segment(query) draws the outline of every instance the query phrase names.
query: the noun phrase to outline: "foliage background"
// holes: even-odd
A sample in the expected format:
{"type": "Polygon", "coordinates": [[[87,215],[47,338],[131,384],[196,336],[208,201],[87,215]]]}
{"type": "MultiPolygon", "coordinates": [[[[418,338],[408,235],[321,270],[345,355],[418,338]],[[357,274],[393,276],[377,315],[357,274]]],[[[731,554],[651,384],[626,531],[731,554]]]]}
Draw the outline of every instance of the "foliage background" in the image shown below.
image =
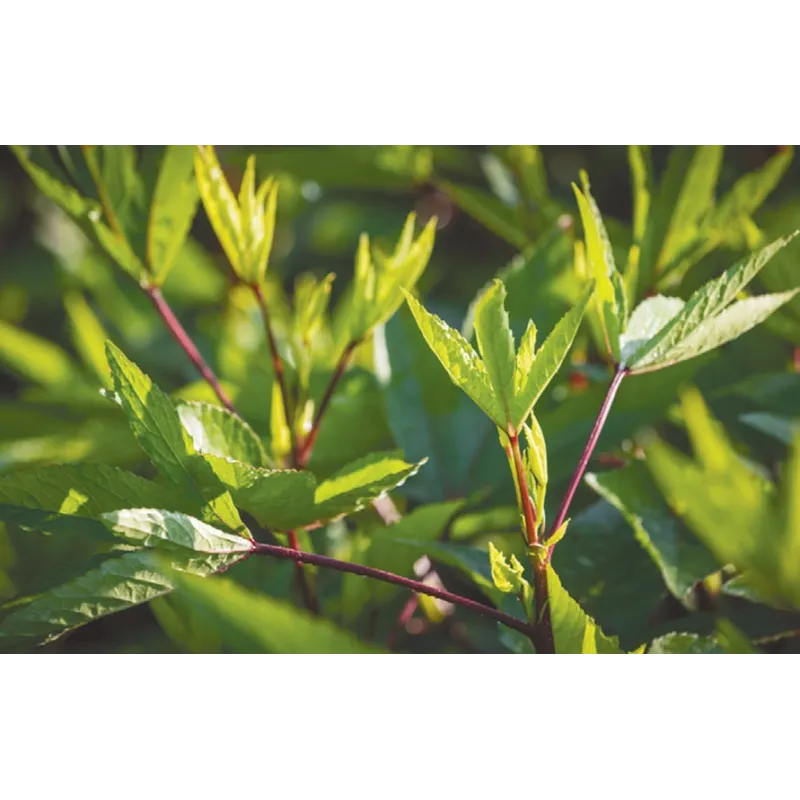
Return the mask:
{"type": "MultiPolygon", "coordinates": [[[[235,186],[247,153],[257,152],[259,171],[280,176],[279,222],[269,272],[287,290],[301,273],[337,273],[333,298],[350,279],[359,233],[393,242],[410,210],[416,210],[421,222],[435,213],[441,223],[432,260],[419,286],[429,308],[458,326],[478,290],[514,257],[519,249],[460,208],[445,184],[476,187],[513,202],[515,180],[490,147],[387,146],[342,148],[219,147],[235,186]]],[[[187,396],[205,396],[193,370],[133,282],[94,251],[85,251],[71,224],[39,195],[9,149],[0,150],[0,321],[53,342],[79,360],[82,354],[76,319],[86,303],[109,333],[160,386],[187,396]]],[[[775,476],[788,455],[785,439],[774,428],[799,413],[797,370],[800,325],[789,311],[728,346],[723,356],[632,382],[621,392],[593,468],[613,467],[636,447],[631,437],[643,425],[655,425],[662,435],[685,450],[687,439],[676,400],[678,387],[691,380],[744,454],[775,476]]],[[[584,485],[571,512],[583,522],[560,546],[555,564],[568,589],[600,623],[631,647],[669,630],[712,631],[715,617],[700,604],[690,612],[665,592],[663,580],[619,512],[584,485]]],[[[98,402],[96,416],[69,398],[54,361],[50,378],[31,373],[10,344],[8,328],[0,330],[0,473],[26,465],[89,459],[140,469],[144,462],[126,427],[98,402]],[[53,391],[63,391],[64,402],[52,403],[53,391]]],[[[240,375],[248,368],[245,356],[261,347],[260,323],[245,297],[229,298],[225,261],[201,208],[191,232],[198,246],[186,251],[164,286],[164,293],[213,366],[225,377],[240,375]]],[[[409,459],[433,454],[431,462],[401,490],[409,506],[470,494],[475,512],[460,519],[455,535],[471,542],[514,540],[513,492],[501,454],[474,457],[466,477],[467,454],[481,447],[467,414],[457,432],[459,452],[407,454],[409,459]],[[496,509],[491,519],[477,512],[490,507],[496,509]]],[[[578,217],[570,185],[585,168],[615,244],[624,245],[632,214],[631,181],[625,147],[543,147],[550,193],[572,218],[578,217]]],[[[596,364],[579,362],[591,349],[587,336],[577,344],[572,368],[563,370],[543,420],[554,479],[549,498],[555,503],[585,438],[608,374],[596,364]]],[[[335,465],[324,458],[350,446],[353,453],[408,444],[402,417],[403,386],[395,392],[374,392],[350,410],[320,443],[316,466],[323,472],[335,465]]],[[[48,647],[60,651],[161,651],[174,649],[146,606],[102,619],[48,647]]],[[[499,647],[490,624],[459,613],[457,622],[404,637],[405,650],[491,650],[499,647]]],[[[769,239],[800,226],[800,166],[794,162],[754,219],[769,239]]],[[[549,330],[567,306],[556,282],[529,280],[512,292],[518,319],[532,317],[543,332],[549,330]]],[[[749,636],[764,639],[799,628],[797,616],[731,598],[728,614],[749,636]]],[[[724,193],[743,173],[761,167],[777,150],[776,146],[726,148],[717,193],[724,193]]],[[[291,564],[267,564],[244,564],[235,577],[277,597],[290,594],[291,564]]],[[[681,297],[730,265],[745,247],[715,250],[690,271],[680,290],[681,297]]],[[[264,385],[255,380],[239,402],[250,422],[269,424],[264,385]]],[[[0,537],[0,567],[10,576],[21,555],[0,537]]],[[[469,593],[475,589],[444,562],[439,569],[449,587],[469,593]]],[[[399,341],[409,335],[405,308],[387,327],[386,336],[399,341]]],[[[763,646],[778,651],[796,651],[796,637],[784,636],[763,646]]],[[[577,223],[564,216],[557,234],[571,244],[577,223]]],[[[663,169],[670,148],[653,148],[655,170],[663,169]]],[[[30,360],[56,358],[30,351],[30,360]]],[[[761,288],[771,290],[769,268],[761,288]]]]}

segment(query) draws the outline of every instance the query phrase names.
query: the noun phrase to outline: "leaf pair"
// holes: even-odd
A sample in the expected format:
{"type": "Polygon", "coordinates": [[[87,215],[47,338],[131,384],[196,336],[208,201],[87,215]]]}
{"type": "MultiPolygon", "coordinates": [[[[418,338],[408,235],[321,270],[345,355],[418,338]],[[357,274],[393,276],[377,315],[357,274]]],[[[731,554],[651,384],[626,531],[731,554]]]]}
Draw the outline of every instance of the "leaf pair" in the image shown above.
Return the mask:
{"type": "Polygon", "coordinates": [[[362,340],[377,326],[386,322],[397,310],[402,303],[404,291],[410,291],[416,284],[429,262],[435,240],[436,218],[431,219],[415,240],[414,233],[416,216],[413,212],[408,216],[395,249],[391,254],[382,253],[378,248],[371,248],[367,234],[362,234],[356,255],[354,281],[349,301],[341,304],[335,320],[336,338],[340,348],[350,342],[362,340]]]}
{"type": "Polygon", "coordinates": [[[601,216],[584,175],[584,192],[574,187],[585,232],[587,257],[592,275],[597,281],[596,296],[600,321],[609,354],[630,373],[643,373],[662,368],[698,356],[732,340],[754,327],[795,296],[796,290],[733,301],[778,251],[791,241],[793,236],[777,240],[728,270],[719,278],[704,285],[685,302],[679,298],[658,295],[644,300],[628,316],[628,297],[633,293],[625,285],[630,275],[623,280],[615,265],[613,253],[601,216]]]}
{"type": "Polygon", "coordinates": [[[258,285],[264,281],[274,236],[278,184],[273,178],[267,178],[256,191],[255,180],[255,156],[248,159],[237,199],[233,193],[212,146],[198,146],[193,157],[197,182],[206,212],[218,239],[237,277],[249,285],[258,285]]]}
{"type": "Polygon", "coordinates": [[[506,291],[503,283],[496,279],[477,301],[474,323],[480,357],[463,336],[438,317],[430,313],[410,294],[406,294],[406,299],[424,338],[447,372],[454,384],[463,390],[493,421],[500,429],[510,434],[516,434],[531,412],[536,402],[560,367],[571,345],[593,291],[593,283],[587,286],[578,302],[559,322],[540,348],[536,350],[536,326],[531,322],[523,335],[519,350],[515,355],[514,339],[504,306],[506,291]]]}

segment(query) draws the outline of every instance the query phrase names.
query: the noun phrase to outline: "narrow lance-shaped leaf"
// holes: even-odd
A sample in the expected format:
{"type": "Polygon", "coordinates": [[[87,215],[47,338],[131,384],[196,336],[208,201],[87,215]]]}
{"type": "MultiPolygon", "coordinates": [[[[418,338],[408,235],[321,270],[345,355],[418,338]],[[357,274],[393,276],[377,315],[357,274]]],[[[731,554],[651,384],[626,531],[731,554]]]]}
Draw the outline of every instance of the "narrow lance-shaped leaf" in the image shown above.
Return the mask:
{"type": "Polygon", "coordinates": [[[406,292],[406,300],[419,328],[429,347],[437,357],[455,385],[462,389],[498,426],[505,427],[506,422],[503,410],[492,389],[486,368],[478,355],[467,340],[437,316],[430,313],[412,296],[406,292]]]}
{"type": "Polygon", "coordinates": [[[490,381],[504,410],[507,424],[512,424],[511,411],[514,395],[515,347],[507,313],[504,307],[506,292],[503,282],[496,279],[481,296],[476,304],[475,319],[475,331],[479,349],[490,381]]]}
{"type": "Polygon", "coordinates": [[[609,354],[619,361],[619,338],[623,325],[618,304],[618,292],[615,283],[621,286],[621,279],[617,271],[611,244],[598,208],[589,190],[588,179],[583,175],[583,194],[573,183],[573,188],[578,204],[586,240],[586,253],[591,275],[597,282],[596,298],[609,354]]]}
{"type": "Polygon", "coordinates": [[[160,284],[164,281],[186,239],[197,210],[199,196],[193,168],[194,147],[183,145],[168,145],[163,154],[151,204],[147,230],[147,261],[156,279],[160,284]]]}
{"type": "Polygon", "coordinates": [[[239,250],[242,237],[242,231],[238,205],[212,147],[208,146],[198,146],[195,153],[194,161],[198,187],[208,217],[224,251],[235,272],[240,276],[239,250]]]}
{"type": "Polygon", "coordinates": [[[586,286],[578,301],[561,319],[536,353],[532,368],[522,377],[528,363],[526,352],[521,347],[517,362],[515,382],[523,387],[514,398],[511,421],[515,427],[519,427],[527,418],[539,397],[558,371],[571,346],[594,290],[594,280],[586,286]]]}

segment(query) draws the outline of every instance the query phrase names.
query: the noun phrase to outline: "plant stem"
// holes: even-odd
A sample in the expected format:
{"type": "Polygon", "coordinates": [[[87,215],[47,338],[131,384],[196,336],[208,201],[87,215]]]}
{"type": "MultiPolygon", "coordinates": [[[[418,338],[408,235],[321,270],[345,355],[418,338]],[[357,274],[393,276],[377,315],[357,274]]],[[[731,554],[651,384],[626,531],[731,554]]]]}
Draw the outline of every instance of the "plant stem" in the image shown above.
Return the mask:
{"type": "Polygon", "coordinates": [[[294,419],[286,383],[283,361],[278,350],[272,327],[267,303],[260,285],[256,283],[250,286],[257,300],[260,307],[264,323],[265,332],[272,360],[273,370],[280,390],[286,421],[290,432],[292,463],[297,465],[298,450],[294,425],[294,419]]]}
{"type": "Polygon", "coordinates": [[[210,386],[222,404],[233,414],[238,415],[231,401],[221,386],[217,377],[199,352],[197,348],[163,296],[159,287],[152,285],[144,285],[143,289],[170,332],[202,377],[210,386]]]}
{"type": "MultiPolygon", "coordinates": [[[[531,559],[533,573],[536,621],[534,622],[532,639],[538,654],[554,654],[555,650],[549,603],[547,576],[547,562],[535,554],[531,559]]],[[[536,514],[529,492],[517,433],[508,436],[519,490],[519,496],[525,521],[526,535],[526,543],[529,550],[537,550],[539,544],[536,514]]]]}
{"type": "Polygon", "coordinates": [[[311,456],[323,417],[329,405],[338,384],[346,371],[355,349],[359,345],[359,340],[349,342],[341,356],[315,414],[311,428],[308,435],[299,450],[296,461],[296,465],[301,468],[307,464],[311,456]]]}
{"type": "Polygon", "coordinates": [[[393,573],[362,565],[343,561],[326,556],[304,552],[281,546],[262,543],[254,543],[250,554],[273,556],[277,558],[291,560],[370,578],[396,585],[449,602],[481,614],[529,636],[532,634],[530,624],[482,603],[393,573]]]}
{"type": "MultiPolygon", "coordinates": [[[[301,561],[296,561],[295,564],[298,582],[299,582],[305,605],[313,614],[319,614],[319,608],[316,596],[312,589],[306,572],[301,561]]],[[[300,551],[299,543],[295,530],[288,531],[288,537],[290,548],[296,552],[300,551]]]]}
{"type": "MultiPolygon", "coordinates": [[[[553,535],[564,522],[571,502],[584,473],[608,416],[614,399],[621,383],[627,372],[626,367],[618,366],[614,376],[608,388],[605,398],[596,418],[592,429],[579,461],[573,474],[555,519],[551,527],[547,538],[553,535]]],[[[548,561],[552,554],[552,546],[548,552],[548,561]]]]}

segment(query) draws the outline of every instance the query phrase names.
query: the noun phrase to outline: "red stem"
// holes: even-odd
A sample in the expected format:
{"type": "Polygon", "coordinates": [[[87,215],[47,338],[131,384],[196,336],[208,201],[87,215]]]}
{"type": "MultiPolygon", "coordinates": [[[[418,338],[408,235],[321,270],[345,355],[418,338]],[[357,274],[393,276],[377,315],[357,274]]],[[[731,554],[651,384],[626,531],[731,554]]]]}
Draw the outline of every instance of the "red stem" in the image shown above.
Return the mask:
{"type": "Polygon", "coordinates": [[[349,364],[355,349],[358,345],[359,341],[351,341],[346,347],[339,360],[329,383],[316,411],[310,431],[299,451],[296,462],[297,467],[303,468],[310,459],[323,417],[329,405],[337,386],[344,374],[349,364]]]}
{"type": "Polygon", "coordinates": [[[186,354],[196,369],[213,390],[220,401],[231,413],[238,415],[231,401],[221,386],[215,374],[199,352],[194,343],[173,312],[171,308],[163,296],[159,287],[147,284],[143,289],[150,299],[153,305],[174,338],[186,354]]]}
{"type": "Polygon", "coordinates": [[[406,588],[416,592],[434,597],[471,610],[530,636],[531,628],[528,623],[484,604],[423,583],[375,568],[343,561],[326,556],[298,551],[285,547],[262,543],[253,543],[251,554],[266,555],[282,559],[298,561],[320,567],[371,578],[406,588]]]}
{"type": "Polygon", "coordinates": [[[283,361],[278,350],[272,327],[267,303],[260,285],[256,283],[250,287],[258,301],[262,313],[266,336],[272,360],[273,369],[279,388],[283,404],[286,421],[290,431],[292,458],[292,464],[298,464],[298,450],[294,426],[294,420],[285,378],[283,361]]]}
{"type": "MultiPolygon", "coordinates": [[[[614,399],[622,381],[627,374],[627,368],[618,366],[607,392],[579,461],[573,474],[547,538],[553,535],[563,523],[565,519],[572,500],[585,471],[608,416],[614,399]]],[[[548,552],[548,560],[552,555],[552,546],[548,552]]]]}
{"type": "MultiPolygon", "coordinates": [[[[539,556],[532,556],[531,561],[534,580],[534,591],[536,618],[533,628],[533,642],[538,654],[555,654],[555,649],[549,603],[549,595],[547,577],[547,562],[539,556]]],[[[539,544],[536,513],[528,489],[524,466],[517,434],[512,434],[509,438],[526,528],[526,539],[529,549],[539,544]]]]}

